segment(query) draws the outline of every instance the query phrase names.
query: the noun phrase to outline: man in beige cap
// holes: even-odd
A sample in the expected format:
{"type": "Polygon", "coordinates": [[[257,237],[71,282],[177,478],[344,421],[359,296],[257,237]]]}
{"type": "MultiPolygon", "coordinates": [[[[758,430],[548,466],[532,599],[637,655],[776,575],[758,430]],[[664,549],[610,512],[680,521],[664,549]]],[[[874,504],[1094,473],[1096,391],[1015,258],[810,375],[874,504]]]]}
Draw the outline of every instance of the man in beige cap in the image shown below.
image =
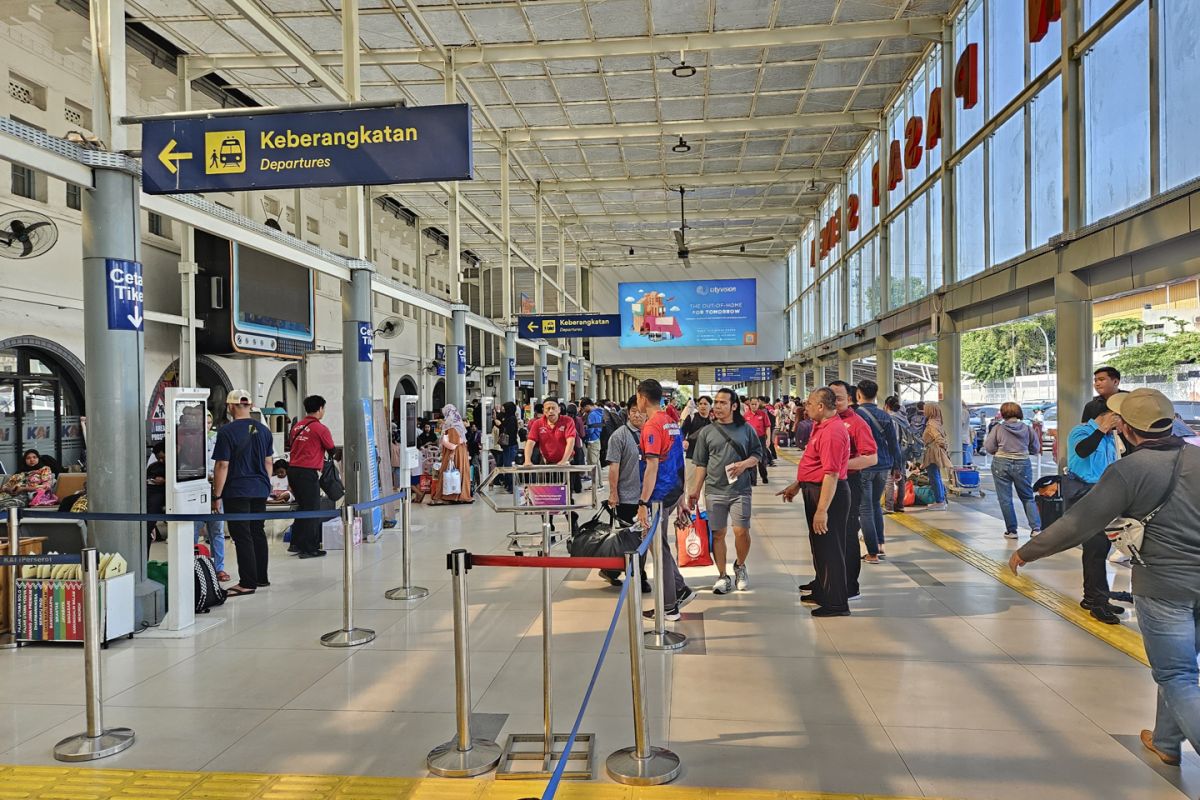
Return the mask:
{"type": "MultiPolygon", "coordinates": [[[[267,499],[271,491],[270,478],[272,470],[273,440],[270,430],[263,424],[251,418],[253,403],[249,392],[238,389],[227,393],[226,401],[232,420],[219,430],[213,452],[214,473],[213,512],[217,511],[222,501],[225,513],[264,513],[267,499]]],[[[254,593],[257,588],[268,586],[268,549],[263,520],[229,521],[228,528],[236,549],[239,583],[227,589],[227,596],[232,597],[254,593]]]]}
{"type": "Polygon", "coordinates": [[[1143,521],[1151,515],[1139,553],[1144,563],[1132,563],[1132,592],[1147,655],[1159,690],[1155,729],[1141,731],[1141,742],[1167,765],[1179,766],[1184,739],[1200,752],[1200,669],[1196,666],[1200,648],[1200,450],[1172,434],[1174,406],[1160,391],[1144,388],[1107,397],[1108,408],[1119,416],[1118,428],[1133,448],[1106,470],[1093,490],[1084,495],[1062,518],[1018,550],[1010,559],[1011,570],[1083,543],[1102,524],[1121,516],[1143,521]]]}

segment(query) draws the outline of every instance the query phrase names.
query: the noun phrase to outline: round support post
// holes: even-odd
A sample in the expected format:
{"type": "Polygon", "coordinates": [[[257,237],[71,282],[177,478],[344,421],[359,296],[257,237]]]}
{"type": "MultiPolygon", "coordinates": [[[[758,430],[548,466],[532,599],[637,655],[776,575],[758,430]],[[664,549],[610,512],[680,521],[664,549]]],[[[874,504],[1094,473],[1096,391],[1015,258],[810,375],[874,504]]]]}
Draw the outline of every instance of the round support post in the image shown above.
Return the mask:
{"type": "Polygon", "coordinates": [[[411,486],[405,489],[405,495],[403,503],[403,516],[401,532],[402,562],[402,585],[385,592],[385,598],[392,600],[414,600],[426,597],[429,593],[427,588],[412,585],[411,574],[411,514],[412,510],[411,495],[411,486]]]}
{"type": "MultiPolygon", "coordinates": [[[[19,573],[18,567],[14,566],[4,567],[8,572],[7,588],[4,597],[0,599],[5,604],[6,618],[9,622],[9,632],[0,636],[0,649],[12,649],[19,646],[16,634],[17,630],[16,609],[16,578],[19,573]]],[[[8,555],[16,556],[20,555],[19,536],[19,508],[9,508],[7,518],[7,527],[8,555]]]]}
{"type": "Polygon", "coordinates": [[[343,578],[343,628],[321,635],[321,644],[328,647],[350,647],[365,644],[375,639],[376,635],[374,630],[354,627],[353,616],[354,594],[354,553],[355,549],[353,525],[354,521],[354,508],[347,504],[343,510],[343,541],[344,549],[343,578]]]}
{"type": "Polygon", "coordinates": [[[130,747],[135,739],[134,731],[127,728],[104,729],[103,721],[101,646],[102,642],[101,609],[97,549],[88,547],[82,551],[82,558],[84,638],[85,704],[86,732],[63,739],[55,745],[53,753],[56,760],[67,762],[81,762],[97,760],[114,755],[130,747]]]}
{"type": "Polygon", "coordinates": [[[427,766],[430,772],[439,777],[471,777],[486,773],[496,768],[501,758],[501,747],[492,740],[472,737],[470,723],[471,703],[468,600],[467,593],[467,574],[470,568],[467,550],[457,549],[449,555],[452,577],[457,730],[455,738],[434,748],[427,756],[427,766]]]}

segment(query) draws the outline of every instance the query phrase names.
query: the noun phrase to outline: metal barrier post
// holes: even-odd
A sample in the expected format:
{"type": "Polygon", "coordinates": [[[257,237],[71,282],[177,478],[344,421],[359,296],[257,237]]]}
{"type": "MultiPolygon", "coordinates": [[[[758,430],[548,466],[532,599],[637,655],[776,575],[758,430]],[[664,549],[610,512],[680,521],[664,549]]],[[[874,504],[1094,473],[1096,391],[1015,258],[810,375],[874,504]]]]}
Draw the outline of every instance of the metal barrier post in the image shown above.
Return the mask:
{"type": "MultiPolygon", "coordinates": [[[[552,653],[551,648],[552,626],[552,578],[550,569],[545,567],[542,571],[542,612],[543,616],[542,637],[543,663],[543,712],[545,765],[548,770],[553,759],[555,738],[553,730],[552,687],[552,653]]],[[[543,514],[543,556],[551,556],[552,541],[550,514],[543,514]]]]}
{"type": "Polygon", "coordinates": [[[354,508],[348,504],[343,508],[343,533],[344,555],[343,584],[343,628],[322,635],[320,640],[323,645],[329,647],[348,647],[361,645],[376,639],[376,634],[374,630],[363,628],[355,628],[353,622],[353,613],[354,593],[353,589],[354,573],[353,565],[355,548],[353,530],[354,508]]]}
{"type": "MultiPolygon", "coordinates": [[[[9,632],[0,636],[0,649],[12,649],[18,647],[17,634],[16,605],[16,580],[19,574],[19,569],[16,565],[3,568],[9,570],[9,577],[7,584],[6,596],[0,599],[5,603],[6,617],[9,623],[9,632]]],[[[8,533],[8,555],[16,556],[20,554],[19,545],[19,509],[11,507],[8,511],[7,529],[8,533]]]]}
{"type": "Polygon", "coordinates": [[[127,728],[104,729],[103,722],[101,646],[102,642],[101,613],[97,549],[88,547],[82,550],[82,568],[83,588],[82,609],[84,620],[84,671],[86,726],[85,732],[62,740],[55,745],[53,753],[56,760],[67,762],[91,761],[107,757],[123,751],[133,744],[135,737],[134,731],[127,728]]]}
{"type": "Polygon", "coordinates": [[[617,750],[607,758],[606,767],[609,777],[620,784],[642,786],[660,785],[674,780],[680,772],[681,764],[679,757],[670,750],[650,745],[648,732],[646,699],[644,694],[645,670],[641,615],[640,559],[636,552],[626,553],[626,582],[629,588],[627,610],[635,746],[617,750]]]}
{"type": "MultiPolygon", "coordinates": [[[[659,527],[648,534],[653,537],[652,550],[655,572],[654,595],[654,628],[644,633],[644,643],[646,648],[654,650],[664,650],[671,651],[681,649],[686,645],[687,637],[681,632],[665,630],[665,578],[663,544],[662,538],[665,534],[667,523],[667,510],[659,503],[654,506],[656,513],[650,514],[652,520],[657,516],[659,527]]],[[[638,595],[640,598],[640,572],[638,578],[638,595]]]]}
{"type": "Polygon", "coordinates": [[[414,600],[426,597],[429,593],[427,588],[412,585],[411,576],[411,513],[412,509],[411,496],[411,486],[405,490],[405,497],[403,503],[403,516],[401,532],[402,562],[402,582],[401,586],[386,591],[384,595],[386,599],[395,600],[414,600]]]}
{"type": "Polygon", "coordinates": [[[500,761],[501,749],[495,741],[472,737],[470,726],[471,702],[469,645],[468,626],[467,572],[470,568],[467,550],[457,548],[448,556],[453,576],[453,605],[457,733],[455,738],[433,749],[427,756],[427,766],[432,774],[442,777],[472,777],[491,771],[500,761]]]}

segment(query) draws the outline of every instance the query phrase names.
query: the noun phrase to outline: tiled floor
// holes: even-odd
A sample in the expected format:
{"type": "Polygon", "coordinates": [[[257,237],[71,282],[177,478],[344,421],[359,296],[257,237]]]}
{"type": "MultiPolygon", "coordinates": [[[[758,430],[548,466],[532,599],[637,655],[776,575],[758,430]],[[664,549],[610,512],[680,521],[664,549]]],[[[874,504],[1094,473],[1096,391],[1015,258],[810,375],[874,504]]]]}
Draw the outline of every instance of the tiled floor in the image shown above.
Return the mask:
{"type": "MultiPolygon", "coordinates": [[[[793,468],[782,460],[769,486],[757,488],[750,592],[712,596],[713,568],[684,571],[692,586],[704,587],[681,627],[698,634],[696,646],[673,654],[647,652],[646,682],[652,739],[672,747],[684,761],[679,786],[972,798],[1179,800],[1200,786],[1200,759],[1189,751],[1182,771],[1162,768],[1129,743],[1152,719],[1155,687],[1144,666],[903,527],[888,522],[888,563],[862,567],[863,596],[851,617],[816,621],[798,601],[796,586],[812,575],[801,509],[774,498],[793,468]]],[[[413,579],[431,590],[428,598],[410,603],[385,600],[383,592],[399,583],[398,543],[393,535],[362,547],[356,592],[356,624],[377,630],[376,641],[350,651],[321,648],[318,636],[340,626],[340,552],[320,560],[296,561],[273,543],[272,587],[214,610],[225,623],[191,640],[136,639],[114,643],[104,654],[107,723],[135,728],[139,737],[132,749],[94,765],[105,768],[424,776],[424,754],[453,734],[452,618],[445,553],[455,547],[502,553],[511,522],[480,504],[416,509],[413,579]]],[[[541,584],[538,572],[477,568],[470,573],[473,710],[508,733],[536,733],[541,727],[541,584]]],[[[52,743],[82,729],[82,660],[77,649],[29,647],[0,655],[0,764],[52,764],[52,743]]],[[[555,728],[570,729],[614,607],[617,591],[586,572],[554,573],[555,728]]],[[[598,763],[612,750],[632,744],[626,632],[621,622],[582,727],[596,734],[598,763]]],[[[921,518],[999,562],[1016,546],[1002,538],[991,491],[986,499],[955,500],[948,512],[916,512],[921,518]]],[[[1080,582],[1077,552],[1038,563],[1027,575],[1074,599],[1080,582]]],[[[1113,566],[1115,588],[1128,588],[1128,570],[1113,566]]]]}

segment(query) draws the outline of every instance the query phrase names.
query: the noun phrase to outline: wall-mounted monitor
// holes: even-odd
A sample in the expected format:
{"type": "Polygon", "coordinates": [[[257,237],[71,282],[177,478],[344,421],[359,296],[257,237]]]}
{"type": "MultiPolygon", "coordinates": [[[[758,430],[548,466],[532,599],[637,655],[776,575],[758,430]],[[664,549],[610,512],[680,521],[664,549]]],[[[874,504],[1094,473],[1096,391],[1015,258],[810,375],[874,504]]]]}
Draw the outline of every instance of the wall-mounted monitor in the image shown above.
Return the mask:
{"type": "Polygon", "coordinates": [[[752,346],[758,344],[756,291],[756,279],[749,278],[684,281],[662,281],[624,282],[618,284],[619,304],[622,330],[619,342],[621,348],[698,347],[752,346]]]}
{"type": "Polygon", "coordinates": [[[199,352],[220,355],[264,355],[296,359],[315,347],[315,327],[312,274],[310,270],[280,258],[202,231],[195,231],[195,250],[199,272],[196,283],[196,314],[206,322],[197,339],[199,352]]]}

